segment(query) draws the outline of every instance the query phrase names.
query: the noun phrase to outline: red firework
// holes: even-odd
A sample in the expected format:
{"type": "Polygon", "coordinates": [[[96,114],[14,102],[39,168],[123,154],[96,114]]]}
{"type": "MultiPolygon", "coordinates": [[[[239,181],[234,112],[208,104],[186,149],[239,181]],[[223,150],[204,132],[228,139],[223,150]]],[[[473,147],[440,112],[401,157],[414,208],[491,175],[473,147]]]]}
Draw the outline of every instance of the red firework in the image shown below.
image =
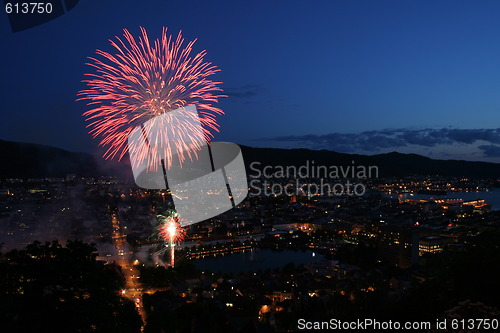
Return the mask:
{"type": "MultiPolygon", "coordinates": [[[[86,64],[95,68],[97,73],[86,75],[92,78],[84,81],[89,88],[78,93],[78,100],[87,100],[92,109],[83,114],[89,123],[90,133],[94,138],[101,137],[100,145],[106,148],[103,158],[121,160],[128,151],[127,141],[130,134],[136,127],[155,117],[194,103],[197,108],[205,140],[209,141],[213,136],[211,131],[218,131],[216,116],[224,112],[213,105],[223,96],[218,93],[223,91],[219,86],[221,82],[212,81],[208,78],[220,70],[205,60],[206,50],[192,56],[192,48],[196,40],[191,41],[183,48],[184,40],[180,31],[175,40],[167,32],[167,28],[163,28],[161,38],[150,42],[146,30],[141,27],[142,35],[135,39],[129,31],[124,28],[124,40],[116,36],[116,41],[110,40],[111,45],[116,49],[114,54],[99,50],[95,51],[102,59],[90,58],[92,62],[86,64]]],[[[166,157],[170,165],[172,154],[178,154],[182,164],[185,152],[192,159],[190,152],[199,150],[200,144],[182,138],[188,138],[196,129],[166,120],[164,125],[164,132],[174,133],[177,142],[167,143],[159,154],[166,157]]],[[[147,158],[147,151],[138,159],[142,159],[133,163],[140,163],[147,158]]]]}
{"type": "Polygon", "coordinates": [[[178,243],[182,241],[186,237],[186,232],[180,224],[179,218],[175,216],[171,216],[167,217],[159,215],[160,223],[157,229],[160,236],[165,242],[178,243]]]}

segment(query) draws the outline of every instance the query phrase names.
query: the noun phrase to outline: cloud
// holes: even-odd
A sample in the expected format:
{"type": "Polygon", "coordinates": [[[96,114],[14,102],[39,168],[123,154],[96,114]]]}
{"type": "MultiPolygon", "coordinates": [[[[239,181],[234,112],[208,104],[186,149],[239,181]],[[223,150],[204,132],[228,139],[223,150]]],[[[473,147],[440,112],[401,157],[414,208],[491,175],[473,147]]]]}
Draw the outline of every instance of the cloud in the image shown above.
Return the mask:
{"type": "Polygon", "coordinates": [[[348,133],[331,133],[323,135],[281,136],[272,138],[262,139],[282,143],[293,143],[297,146],[307,147],[313,149],[326,149],[350,153],[362,151],[375,152],[382,150],[399,148],[409,146],[420,146],[426,148],[430,148],[440,145],[470,145],[476,143],[488,143],[491,145],[482,145],[477,148],[482,150],[485,157],[500,157],[500,146],[495,146],[495,144],[500,144],[500,128],[494,129],[455,129],[451,128],[433,129],[428,128],[424,129],[391,129],[367,131],[358,134],[348,133]]]}
{"type": "Polygon", "coordinates": [[[240,98],[248,98],[253,97],[260,93],[263,89],[260,85],[247,85],[237,88],[230,88],[225,90],[225,95],[226,93],[229,97],[240,98]]]}
{"type": "Polygon", "coordinates": [[[483,155],[487,157],[500,157],[500,146],[492,145],[482,145],[478,147],[478,148],[483,151],[483,155]]]}

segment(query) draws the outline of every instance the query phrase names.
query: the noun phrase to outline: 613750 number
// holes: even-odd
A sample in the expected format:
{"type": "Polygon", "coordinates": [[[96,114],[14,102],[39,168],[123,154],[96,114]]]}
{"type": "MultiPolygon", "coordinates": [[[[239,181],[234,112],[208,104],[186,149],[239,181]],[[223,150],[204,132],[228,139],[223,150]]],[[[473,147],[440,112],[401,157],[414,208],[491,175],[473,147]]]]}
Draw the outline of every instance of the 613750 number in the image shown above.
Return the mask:
{"type": "Polygon", "coordinates": [[[23,3],[6,3],[5,8],[6,13],[9,14],[13,13],[16,14],[48,14],[52,13],[53,8],[52,3],[48,2],[47,3],[39,2],[41,3],[36,2],[32,2],[28,3],[27,2],[23,3]]]}

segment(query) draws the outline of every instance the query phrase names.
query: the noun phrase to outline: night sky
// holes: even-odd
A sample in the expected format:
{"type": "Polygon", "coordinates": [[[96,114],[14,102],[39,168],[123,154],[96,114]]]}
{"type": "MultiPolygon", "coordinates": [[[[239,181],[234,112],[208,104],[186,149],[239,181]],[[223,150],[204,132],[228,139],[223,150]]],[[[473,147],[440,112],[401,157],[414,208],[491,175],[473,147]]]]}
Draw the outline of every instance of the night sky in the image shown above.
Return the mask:
{"type": "Polygon", "coordinates": [[[0,29],[2,48],[0,101],[2,113],[0,139],[46,144],[74,151],[98,152],[97,143],[87,133],[82,113],[89,108],[82,102],[76,102],[76,93],[83,88],[83,74],[90,71],[84,62],[98,50],[113,51],[108,41],[126,28],[138,35],[140,25],[146,28],[151,37],[158,37],[164,25],[175,36],[181,29],[186,41],[198,38],[194,51],[208,50],[207,59],[223,70],[214,77],[224,82],[223,87],[228,97],[218,103],[226,114],[218,118],[221,128],[216,140],[262,147],[329,149],[343,152],[371,154],[393,151],[413,152],[437,158],[500,161],[500,2],[496,1],[375,1],[155,1],[113,1],[81,0],[75,8],[59,18],[42,25],[16,33],[12,33],[5,12],[1,16],[0,29]]]}

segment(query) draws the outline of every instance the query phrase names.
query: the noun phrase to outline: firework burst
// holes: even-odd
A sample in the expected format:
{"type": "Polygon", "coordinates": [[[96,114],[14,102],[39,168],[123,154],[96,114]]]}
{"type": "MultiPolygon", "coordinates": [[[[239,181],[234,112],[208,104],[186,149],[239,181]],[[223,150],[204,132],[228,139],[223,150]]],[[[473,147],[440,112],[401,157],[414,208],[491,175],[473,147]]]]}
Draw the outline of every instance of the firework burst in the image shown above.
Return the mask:
{"type": "Polygon", "coordinates": [[[186,234],[185,229],[180,225],[180,220],[176,214],[171,214],[173,215],[167,216],[159,215],[157,216],[160,222],[159,226],[157,228],[159,236],[167,243],[176,244],[174,243],[179,243],[185,238],[186,234]]]}
{"type": "MultiPolygon", "coordinates": [[[[184,40],[180,31],[175,39],[167,33],[167,29],[163,28],[161,38],[151,42],[145,29],[141,27],[141,36],[136,38],[125,28],[123,38],[118,37],[110,42],[115,50],[114,54],[99,50],[96,51],[98,58],[88,58],[92,61],[87,64],[95,68],[96,73],[87,75],[90,79],[82,81],[87,84],[88,89],[80,91],[78,100],[87,100],[92,109],[82,114],[89,123],[90,133],[94,138],[100,137],[100,145],[106,148],[103,158],[121,160],[128,151],[127,140],[133,129],[158,116],[167,114],[171,111],[190,105],[196,105],[202,127],[204,140],[209,141],[213,136],[212,131],[218,131],[216,116],[224,113],[221,109],[214,106],[222,96],[221,82],[214,81],[208,78],[220,70],[205,60],[206,50],[193,55],[192,50],[195,39],[183,47],[184,40]]],[[[172,155],[177,154],[182,164],[185,152],[191,160],[201,146],[200,142],[185,140],[197,129],[171,121],[167,118],[162,119],[163,133],[170,133],[170,137],[175,137],[177,142],[166,143],[157,155],[166,156],[169,168],[172,160],[172,155]]],[[[140,163],[148,157],[145,151],[134,164],[140,163]]]]}

